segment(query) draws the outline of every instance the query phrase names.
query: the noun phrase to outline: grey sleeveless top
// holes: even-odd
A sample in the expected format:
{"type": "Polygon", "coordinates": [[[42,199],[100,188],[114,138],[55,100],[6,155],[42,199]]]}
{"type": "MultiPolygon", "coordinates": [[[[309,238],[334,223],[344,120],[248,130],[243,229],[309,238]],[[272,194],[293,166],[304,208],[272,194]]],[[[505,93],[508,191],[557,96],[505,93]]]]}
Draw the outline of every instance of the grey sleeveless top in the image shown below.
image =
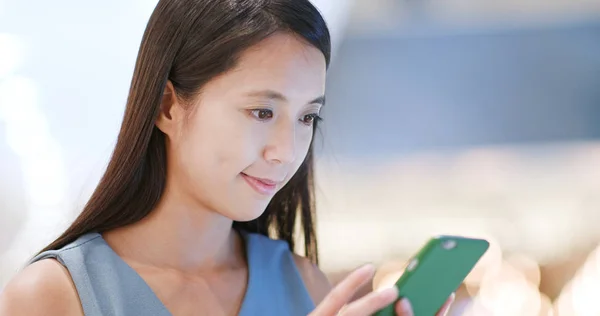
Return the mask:
{"type": "MultiPolygon", "coordinates": [[[[59,250],[47,251],[35,257],[30,263],[48,258],[54,258],[67,268],[75,285],[86,316],[122,316],[126,315],[159,316],[167,316],[171,315],[141,276],[115,253],[98,233],[91,233],[82,236],[72,243],[59,250]]],[[[287,243],[283,241],[270,239],[262,235],[242,232],[246,247],[249,274],[247,288],[239,314],[243,316],[258,315],[264,316],[277,315],[307,315],[315,307],[298,271],[287,243]]]]}

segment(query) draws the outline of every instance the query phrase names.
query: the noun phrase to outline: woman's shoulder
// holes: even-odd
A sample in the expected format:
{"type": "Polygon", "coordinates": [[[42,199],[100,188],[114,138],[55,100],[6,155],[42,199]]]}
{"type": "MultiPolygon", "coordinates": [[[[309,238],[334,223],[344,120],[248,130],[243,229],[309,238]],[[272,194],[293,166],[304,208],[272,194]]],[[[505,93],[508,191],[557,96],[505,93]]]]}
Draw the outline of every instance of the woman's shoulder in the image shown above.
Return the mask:
{"type": "Polygon", "coordinates": [[[11,315],[83,315],[83,311],[79,300],[75,286],[67,269],[60,263],[53,259],[43,259],[28,266],[15,276],[0,293],[0,316],[11,315]]]}

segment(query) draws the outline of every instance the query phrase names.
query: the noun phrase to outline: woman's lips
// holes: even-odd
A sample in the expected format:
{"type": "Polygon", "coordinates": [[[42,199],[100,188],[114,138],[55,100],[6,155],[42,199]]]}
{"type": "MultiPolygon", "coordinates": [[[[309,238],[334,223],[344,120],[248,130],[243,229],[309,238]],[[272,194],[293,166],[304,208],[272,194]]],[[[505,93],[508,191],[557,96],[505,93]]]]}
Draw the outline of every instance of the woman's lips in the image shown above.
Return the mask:
{"type": "Polygon", "coordinates": [[[245,173],[241,173],[242,176],[251,187],[261,195],[272,195],[276,192],[277,186],[280,182],[268,179],[254,177],[246,174],[245,173]]]}

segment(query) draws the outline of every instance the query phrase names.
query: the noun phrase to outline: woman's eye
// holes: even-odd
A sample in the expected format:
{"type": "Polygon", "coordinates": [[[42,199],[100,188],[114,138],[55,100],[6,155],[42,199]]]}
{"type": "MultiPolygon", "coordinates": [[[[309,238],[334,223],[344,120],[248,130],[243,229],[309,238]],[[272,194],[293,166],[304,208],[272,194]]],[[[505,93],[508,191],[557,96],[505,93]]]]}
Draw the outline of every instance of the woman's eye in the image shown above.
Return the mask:
{"type": "Polygon", "coordinates": [[[319,121],[323,119],[316,113],[314,114],[309,114],[302,117],[301,122],[307,125],[313,125],[315,121],[319,121]]]}
{"type": "Polygon", "coordinates": [[[268,109],[255,109],[257,110],[252,110],[250,111],[251,115],[258,119],[259,120],[267,120],[273,117],[273,111],[268,109]]]}

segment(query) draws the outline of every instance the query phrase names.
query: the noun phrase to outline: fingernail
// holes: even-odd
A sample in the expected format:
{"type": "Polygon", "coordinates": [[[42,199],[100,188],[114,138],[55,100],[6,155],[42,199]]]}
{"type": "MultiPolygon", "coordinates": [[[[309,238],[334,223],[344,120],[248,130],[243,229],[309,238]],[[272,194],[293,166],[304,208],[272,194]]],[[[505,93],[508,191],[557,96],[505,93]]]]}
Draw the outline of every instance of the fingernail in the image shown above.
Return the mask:
{"type": "Polygon", "coordinates": [[[358,271],[366,273],[369,272],[369,273],[374,272],[375,269],[373,264],[368,263],[359,268],[358,271]]]}
{"type": "Polygon", "coordinates": [[[456,293],[454,291],[450,296],[450,301],[453,302],[454,302],[456,297],[456,293]]]}
{"type": "Polygon", "coordinates": [[[393,286],[393,287],[380,290],[380,294],[382,298],[383,299],[387,301],[392,301],[396,299],[398,297],[399,293],[398,288],[395,286],[393,286]]]}
{"type": "Polygon", "coordinates": [[[412,307],[408,299],[404,298],[400,300],[399,305],[400,310],[404,313],[406,313],[410,315],[412,315],[412,307]]]}

